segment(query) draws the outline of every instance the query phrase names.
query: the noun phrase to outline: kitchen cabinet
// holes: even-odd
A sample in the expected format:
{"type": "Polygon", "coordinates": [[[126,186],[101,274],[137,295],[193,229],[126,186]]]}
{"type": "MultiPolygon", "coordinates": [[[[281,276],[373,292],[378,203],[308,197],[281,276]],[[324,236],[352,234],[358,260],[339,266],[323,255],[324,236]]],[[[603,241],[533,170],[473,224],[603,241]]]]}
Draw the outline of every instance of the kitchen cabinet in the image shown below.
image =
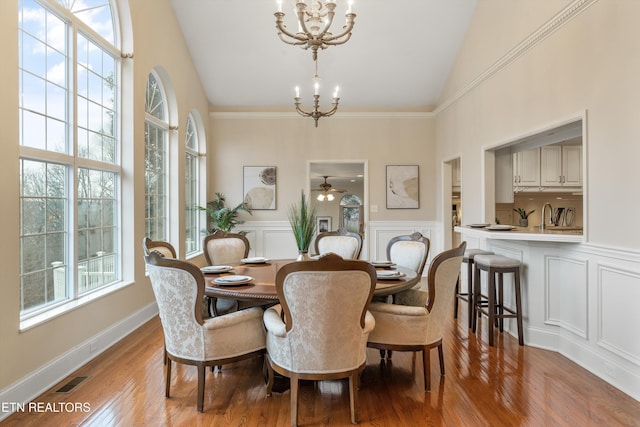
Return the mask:
{"type": "Polygon", "coordinates": [[[578,187],[582,186],[582,149],[581,145],[556,145],[543,146],[541,149],[541,174],[540,185],[547,187],[578,187]]]}
{"type": "Polygon", "coordinates": [[[540,187],[540,148],[518,152],[513,155],[513,185],[516,190],[522,187],[540,187]]]}

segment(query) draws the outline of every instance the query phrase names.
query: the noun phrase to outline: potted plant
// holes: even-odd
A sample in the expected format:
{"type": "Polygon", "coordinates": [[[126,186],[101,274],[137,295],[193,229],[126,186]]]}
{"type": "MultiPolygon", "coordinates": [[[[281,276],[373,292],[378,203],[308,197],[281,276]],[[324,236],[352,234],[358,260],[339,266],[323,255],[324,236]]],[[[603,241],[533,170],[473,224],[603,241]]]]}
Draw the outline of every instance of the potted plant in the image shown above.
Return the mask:
{"type": "Polygon", "coordinates": [[[518,213],[520,217],[519,222],[519,226],[524,227],[528,227],[528,217],[536,210],[532,210],[528,212],[525,209],[521,208],[515,208],[514,211],[518,213]]]}
{"type": "MultiPolygon", "coordinates": [[[[222,193],[216,192],[215,194],[216,198],[213,200],[208,202],[206,207],[197,206],[199,210],[206,211],[208,216],[207,232],[211,233],[216,230],[220,230],[224,232],[229,232],[238,225],[244,223],[244,221],[237,218],[240,211],[248,212],[251,216],[251,211],[244,202],[232,208],[226,206],[226,198],[222,193]]],[[[246,234],[246,232],[240,232],[240,234],[246,234]]]]}
{"type": "Polygon", "coordinates": [[[300,202],[289,206],[288,217],[296,242],[299,253],[297,260],[305,260],[309,259],[308,250],[316,230],[316,211],[315,206],[310,205],[303,190],[301,193],[300,202]]]}

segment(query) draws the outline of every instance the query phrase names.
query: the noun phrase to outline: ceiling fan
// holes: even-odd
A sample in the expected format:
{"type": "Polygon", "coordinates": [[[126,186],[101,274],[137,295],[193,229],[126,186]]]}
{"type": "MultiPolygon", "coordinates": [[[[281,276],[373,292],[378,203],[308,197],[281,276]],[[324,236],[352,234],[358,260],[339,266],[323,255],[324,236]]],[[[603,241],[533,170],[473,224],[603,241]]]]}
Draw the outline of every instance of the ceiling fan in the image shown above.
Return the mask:
{"type": "Polygon", "coordinates": [[[320,184],[318,189],[312,189],[312,191],[320,191],[321,193],[317,198],[317,200],[322,201],[332,201],[336,197],[331,193],[345,193],[347,190],[333,188],[332,185],[327,182],[328,176],[321,176],[324,178],[324,182],[320,184]]]}

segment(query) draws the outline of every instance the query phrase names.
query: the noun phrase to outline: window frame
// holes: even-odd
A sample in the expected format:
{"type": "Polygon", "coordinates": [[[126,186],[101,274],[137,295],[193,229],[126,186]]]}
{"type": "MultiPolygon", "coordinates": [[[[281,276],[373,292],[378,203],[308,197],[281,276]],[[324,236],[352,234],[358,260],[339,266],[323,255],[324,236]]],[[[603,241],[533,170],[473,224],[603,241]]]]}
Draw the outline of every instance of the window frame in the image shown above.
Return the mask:
{"type": "MultiPolygon", "coordinates": [[[[19,159],[21,166],[23,161],[39,162],[44,165],[55,164],[64,166],[65,184],[64,207],[65,211],[64,228],[64,261],[67,271],[65,275],[65,294],[63,298],[44,303],[24,310],[22,296],[20,302],[20,314],[21,330],[38,322],[59,313],[65,312],[83,302],[123,286],[122,271],[122,145],[122,59],[118,36],[120,31],[117,4],[112,0],[108,0],[108,4],[114,40],[113,44],[95,31],[85,22],[55,0],[34,0],[38,7],[62,21],[66,35],[64,40],[65,86],[66,95],[64,116],[65,138],[65,151],[62,152],[22,145],[25,124],[21,121],[19,127],[20,132],[19,159]],[[78,243],[80,232],[78,228],[78,208],[79,202],[78,175],[81,170],[97,171],[114,175],[113,201],[114,214],[112,227],[115,231],[112,242],[114,260],[113,279],[94,288],[80,291],[79,274],[78,243]],[[109,55],[113,60],[113,76],[116,87],[112,94],[113,128],[113,158],[111,163],[79,156],[78,141],[78,98],[80,94],[78,77],[79,57],[78,52],[79,35],[98,47],[102,55],[109,55]]],[[[25,5],[20,1],[18,8],[19,51],[22,58],[25,47],[22,42],[26,26],[21,20],[25,5]]],[[[28,72],[22,59],[18,66],[18,73],[28,72]]],[[[21,118],[24,109],[22,99],[17,106],[21,118]]],[[[47,38],[32,36],[48,47],[47,38]]],[[[24,229],[20,227],[20,251],[23,251],[22,241],[24,229]]],[[[23,291],[23,274],[21,266],[20,282],[21,296],[23,291]]],[[[46,72],[43,79],[45,83],[50,81],[46,72]]],[[[20,215],[21,223],[25,218],[21,208],[20,215]]],[[[104,109],[105,105],[103,98],[99,106],[104,109]]],[[[45,119],[49,116],[46,111],[42,115],[45,119]]],[[[21,203],[22,207],[22,181],[21,177],[21,203]]],[[[38,92],[44,97],[45,92],[38,92]]],[[[45,280],[45,290],[48,285],[45,280]]]]}

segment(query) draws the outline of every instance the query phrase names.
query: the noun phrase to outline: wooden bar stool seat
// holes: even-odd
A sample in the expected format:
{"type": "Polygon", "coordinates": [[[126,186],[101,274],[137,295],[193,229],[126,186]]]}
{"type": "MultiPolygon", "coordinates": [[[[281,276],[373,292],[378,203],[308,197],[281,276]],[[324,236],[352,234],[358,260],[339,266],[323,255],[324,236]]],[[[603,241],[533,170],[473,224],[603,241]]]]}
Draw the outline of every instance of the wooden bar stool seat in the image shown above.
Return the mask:
{"type": "Polygon", "coordinates": [[[500,332],[504,331],[504,318],[515,318],[517,322],[518,338],[520,346],[524,345],[521,299],[520,278],[521,261],[500,255],[476,255],[474,259],[475,267],[473,298],[473,308],[472,331],[476,331],[478,317],[483,314],[488,317],[489,346],[494,346],[494,328],[498,322],[500,332]],[[502,276],[509,273],[514,275],[515,308],[505,307],[503,296],[504,285],[502,276]],[[488,275],[487,297],[481,294],[480,271],[486,271],[488,275]]]}
{"type": "Polygon", "coordinates": [[[474,310],[473,307],[473,288],[474,266],[474,259],[476,255],[493,255],[494,252],[478,249],[469,249],[465,251],[462,263],[467,263],[467,287],[466,292],[461,292],[460,285],[460,277],[458,280],[456,287],[456,297],[454,301],[454,318],[457,318],[459,301],[466,301],[468,304],[468,327],[472,329],[472,319],[474,310]]]}

